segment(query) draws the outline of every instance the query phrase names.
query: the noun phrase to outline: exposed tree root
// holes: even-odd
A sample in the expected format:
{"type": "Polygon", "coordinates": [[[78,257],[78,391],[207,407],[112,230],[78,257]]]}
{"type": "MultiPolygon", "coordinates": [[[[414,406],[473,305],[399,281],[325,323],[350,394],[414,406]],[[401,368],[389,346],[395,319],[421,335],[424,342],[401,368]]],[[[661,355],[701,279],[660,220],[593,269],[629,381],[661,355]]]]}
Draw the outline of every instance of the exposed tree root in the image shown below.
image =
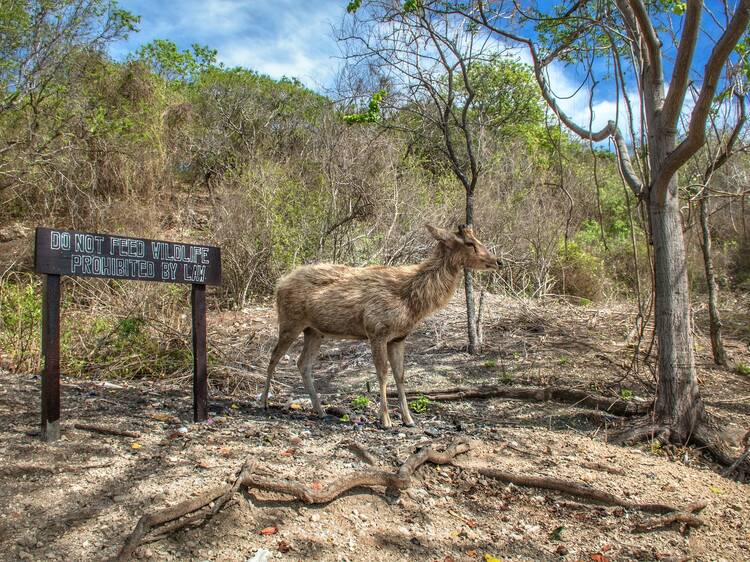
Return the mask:
{"type": "MultiPolygon", "coordinates": [[[[499,385],[488,385],[474,388],[462,387],[440,390],[411,391],[406,394],[410,398],[424,396],[431,400],[440,401],[473,399],[502,398],[536,401],[554,401],[601,410],[620,416],[635,416],[645,414],[651,410],[652,402],[642,402],[626,401],[615,398],[610,398],[580,390],[557,387],[523,387],[499,385]]],[[[388,396],[394,397],[398,395],[394,392],[389,392],[388,396]]]]}
{"type": "Polygon", "coordinates": [[[347,475],[336,480],[318,490],[294,481],[264,478],[255,472],[253,466],[247,463],[243,466],[232,485],[217,486],[208,490],[197,497],[160,511],[142,516],[116,558],[118,562],[128,560],[142,542],[153,542],[145,536],[152,530],[173,521],[176,523],[160,528],[157,536],[151,538],[160,538],[183,527],[196,524],[217,513],[235,494],[241,487],[281,493],[294,497],[308,504],[329,503],[351,489],[364,487],[368,488],[377,487],[404,489],[410,485],[413,474],[425,463],[440,464],[450,464],[457,455],[467,452],[471,447],[471,442],[463,437],[453,441],[443,453],[430,448],[422,449],[412,454],[408,458],[395,473],[374,469],[347,475]],[[194,513],[210,505],[215,502],[210,511],[194,513]]]}
{"type": "Polygon", "coordinates": [[[139,433],[120,429],[97,425],[78,423],[74,424],[74,428],[78,429],[102,434],[128,437],[135,438],[140,437],[139,433]]]}
{"type": "Polygon", "coordinates": [[[608,436],[608,442],[617,445],[632,445],[646,441],[658,440],[663,444],[667,444],[671,435],[671,430],[665,425],[655,424],[649,422],[645,423],[639,423],[618,432],[615,432],[608,436]]]}
{"type": "Polygon", "coordinates": [[[683,510],[673,513],[644,520],[634,526],[634,531],[640,532],[644,532],[653,530],[671,525],[675,523],[680,523],[680,532],[684,535],[690,527],[699,527],[706,523],[693,513],[701,511],[708,505],[704,502],[696,502],[685,507],[683,510]]]}
{"type": "Polygon", "coordinates": [[[649,440],[657,440],[665,445],[671,443],[681,446],[688,444],[694,445],[710,455],[718,463],[727,468],[722,474],[728,477],[736,472],[741,479],[744,475],[750,475],[750,443],[746,443],[745,451],[735,459],[731,452],[717,432],[705,421],[697,426],[687,438],[682,437],[667,425],[647,422],[635,425],[609,437],[609,443],[624,445],[630,445],[649,440]]]}
{"type": "Polygon", "coordinates": [[[717,432],[706,423],[702,423],[696,428],[691,437],[690,441],[697,446],[701,447],[704,451],[710,454],[718,463],[727,468],[723,474],[727,476],[736,473],[740,478],[750,475],[750,461],[749,457],[750,443],[746,443],[746,450],[736,459],[733,457],[731,452],[717,432]]]}
{"type": "Polygon", "coordinates": [[[576,482],[549,477],[540,477],[514,473],[487,467],[469,467],[456,464],[465,470],[473,470],[486,477],[520,486],[552,490],[574,496],[624,508],[656,513],[664,513],[683,512],[685,511],[667,504],[653,503],[639,503],[626,500],[607,492],[576,482]]]}

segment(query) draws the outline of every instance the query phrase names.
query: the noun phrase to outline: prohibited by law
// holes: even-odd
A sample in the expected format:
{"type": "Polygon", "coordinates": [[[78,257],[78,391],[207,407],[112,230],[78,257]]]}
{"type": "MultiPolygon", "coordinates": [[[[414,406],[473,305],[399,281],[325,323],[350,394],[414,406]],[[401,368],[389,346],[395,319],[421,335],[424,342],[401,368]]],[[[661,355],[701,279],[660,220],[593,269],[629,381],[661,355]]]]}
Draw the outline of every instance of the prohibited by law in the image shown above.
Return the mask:
{"type": "Polygon", "coordinates": [[[40,273],[75,276],[86,276],[163,282],[219,285],[221,280],[221,270],[220,251],[218,247],[135,238],[116,235],[88,233],[39,227],[36,231],[35,250],[35,270],[40,273]]]}

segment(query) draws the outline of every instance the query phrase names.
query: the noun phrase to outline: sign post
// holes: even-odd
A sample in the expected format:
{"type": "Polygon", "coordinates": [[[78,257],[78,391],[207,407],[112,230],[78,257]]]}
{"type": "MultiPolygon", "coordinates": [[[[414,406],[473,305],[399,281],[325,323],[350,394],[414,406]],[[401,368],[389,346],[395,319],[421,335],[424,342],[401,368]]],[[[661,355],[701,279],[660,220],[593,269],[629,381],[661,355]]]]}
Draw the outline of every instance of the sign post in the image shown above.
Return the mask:
{"type": "Polygon", "coordinates": [[[205,285],[219,285],[221,281],[221,257],[219,247],[169,242],[104,234],[98,234],[37,227],[35,243],[35,271],[44,274],[42,331],[42,350],[44,365],[42,380],[41,438],[49,442],[60,438],[60,277],[65,275],[192,284],[191,298],[194,369],[193,383],[194,421],[206,421],[208,412],[206,322],[205,285]]]}

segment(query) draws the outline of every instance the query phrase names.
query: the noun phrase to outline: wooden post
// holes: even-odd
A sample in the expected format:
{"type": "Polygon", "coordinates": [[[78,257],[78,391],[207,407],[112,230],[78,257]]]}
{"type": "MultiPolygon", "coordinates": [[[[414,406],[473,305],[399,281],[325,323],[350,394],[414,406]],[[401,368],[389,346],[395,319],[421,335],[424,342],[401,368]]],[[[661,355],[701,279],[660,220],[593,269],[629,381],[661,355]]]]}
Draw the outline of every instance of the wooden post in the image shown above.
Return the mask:
{"type": "Polygon", "coordinates": [[[193,381],[194,417],[195,422],[207,420],[208,408],[206,326],[206,315],[205,284],[193,284],[191,295],[194,372],[193,381]]]}
{"type": "Polygon", "coordinates": [[[43,292],[42,343],[42,352],[44,359],[44,366],[42,376],[41,438],[43,440],[49,442],[57,440],[60,435],[59,421],[60,417],[60,275],[49,274],[44,276],[43,292]]]}

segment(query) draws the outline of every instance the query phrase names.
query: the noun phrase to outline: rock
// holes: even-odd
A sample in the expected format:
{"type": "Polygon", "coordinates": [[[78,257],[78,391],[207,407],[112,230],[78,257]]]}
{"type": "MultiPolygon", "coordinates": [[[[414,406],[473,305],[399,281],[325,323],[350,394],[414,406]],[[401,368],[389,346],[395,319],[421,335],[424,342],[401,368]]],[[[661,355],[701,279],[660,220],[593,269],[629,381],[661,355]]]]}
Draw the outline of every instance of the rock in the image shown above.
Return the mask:
{"type": "Polygon", "coordinates": [[[314,513],[310,516],[310,520],[314,522],[316,522],[320,521],[320,514],[316,513],[314,513]]]}
{"type": "Polygon", "coordinates": [[[436,438],[440,436],[440,431],[434,428],[428,428],[424,430],[425,434],[431,437],[436,438]]]}

